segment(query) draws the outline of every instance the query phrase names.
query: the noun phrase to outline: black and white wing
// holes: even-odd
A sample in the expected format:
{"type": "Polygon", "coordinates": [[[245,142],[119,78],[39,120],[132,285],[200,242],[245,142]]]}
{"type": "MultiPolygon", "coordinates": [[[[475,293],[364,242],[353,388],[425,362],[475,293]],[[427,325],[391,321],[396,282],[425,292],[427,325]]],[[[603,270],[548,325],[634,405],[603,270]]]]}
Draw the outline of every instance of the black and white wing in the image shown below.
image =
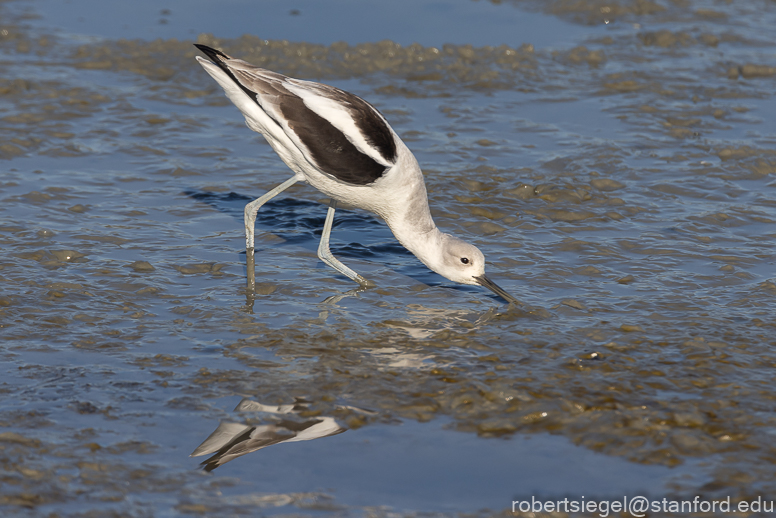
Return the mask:
{"type": "Polygon", "coordinates": [[[210,454],[214,454],[200,464],[206,471],[210,471],[236,458],[269,446],[295,438],[295,433],[289,430],[272,425],[253,426],[230,422],[223,422],[190,456],[195,457],[210,454]]]}
{"type": "Polygon", "coordinates": [[[359,97],[334,87],[295,79],[257,67],[241,60],[233,59],[217,50],[197,43],[197,47],[203,52],[273,121],[277,124],[310,164],[322,172],[343,182],[355,185],[368,185],[379,179],[397,160],[397,137],[379,111],[359,97]]]}
{"type": "Polygon", "coordinates": [[[222,422],[217,428],[190,456],[194,457],[210,454],[214,454],[201,463],[205,471],[210,471],[232,460],[247,454],[279,443],[311,440],[343,433],[346,429],[338,425],[334,419],[329,417],[311,419],[301,422],[286,420],[281,420],[274,424],[254,426],[231,422],[222,422]]]}

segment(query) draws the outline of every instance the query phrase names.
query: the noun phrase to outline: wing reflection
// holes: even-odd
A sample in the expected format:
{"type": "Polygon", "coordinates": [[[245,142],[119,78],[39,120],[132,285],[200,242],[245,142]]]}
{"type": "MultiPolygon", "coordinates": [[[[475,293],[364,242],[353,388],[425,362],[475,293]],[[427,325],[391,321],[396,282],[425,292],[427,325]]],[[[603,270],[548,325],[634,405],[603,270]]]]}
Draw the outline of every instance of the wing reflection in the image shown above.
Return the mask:
{"type": "MultiPolygon", "coordinates": [[[[273,423],[257,425],[230,422],[222,422],[210,436],[191,453],[192,457],[214,454],[201,463],[205,471],[211,471],[236,458],[272,445],[287,442],[305,441],[338,434],[348,430],[340,425],[331,417],[316,417],[300,421],[282,418],[275,418],[273,423]]],[[[308,409],[309,403],[300,399],[292,405],[269,406],[244,398],[234,411],[262,412],[276,415],[295,414],[308,409]]]]}

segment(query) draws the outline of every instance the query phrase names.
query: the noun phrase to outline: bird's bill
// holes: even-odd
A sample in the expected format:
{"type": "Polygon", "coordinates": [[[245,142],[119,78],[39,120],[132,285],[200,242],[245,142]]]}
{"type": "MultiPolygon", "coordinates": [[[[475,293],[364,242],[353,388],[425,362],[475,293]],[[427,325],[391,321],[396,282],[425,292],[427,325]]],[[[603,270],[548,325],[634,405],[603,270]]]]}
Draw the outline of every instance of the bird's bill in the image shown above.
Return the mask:
{"type": "Polygon", "coordinates": [[[508,302],[518,305],[522,304],[514,297],[509,294],[503,289],[496,284],[485,275],[474,277],[478,284],[487,288],[508,302]]]}

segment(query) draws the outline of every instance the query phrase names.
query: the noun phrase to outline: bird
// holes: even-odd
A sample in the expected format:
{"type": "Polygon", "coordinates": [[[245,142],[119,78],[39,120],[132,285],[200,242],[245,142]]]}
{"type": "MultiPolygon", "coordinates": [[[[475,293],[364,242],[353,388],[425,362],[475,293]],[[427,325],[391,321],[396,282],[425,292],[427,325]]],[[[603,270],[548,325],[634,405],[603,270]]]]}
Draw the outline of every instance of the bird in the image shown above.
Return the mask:
{"type": "Polygon", "coordinates": [[[292,177],[245,206],[244,215],[249,287],[255,283],[254,234],[257,211],[268,201],[298,182],[306,182],[330,199],[317,256],[325,263],[363,287],[375,285],[339,261],[330,251],[329,244],[334,214],[338,204],[342,203],[374,213],[384,220],[398,241],[431,270],[456,283],[484,286],[509,303],[520,305],[519,301],[485,275],[485,257],[477,247],[438,229],[430,213],[423,174],[416,158],[378,110],[360,97],[332,86],[289,77],[231,57],[221,51],[202,44],[194,44],[208,59],[196,55],[197,61],[223,89],[226,95],[243,114],[248,128],[263,135],[271,147],[294,173],[292,177]]]}

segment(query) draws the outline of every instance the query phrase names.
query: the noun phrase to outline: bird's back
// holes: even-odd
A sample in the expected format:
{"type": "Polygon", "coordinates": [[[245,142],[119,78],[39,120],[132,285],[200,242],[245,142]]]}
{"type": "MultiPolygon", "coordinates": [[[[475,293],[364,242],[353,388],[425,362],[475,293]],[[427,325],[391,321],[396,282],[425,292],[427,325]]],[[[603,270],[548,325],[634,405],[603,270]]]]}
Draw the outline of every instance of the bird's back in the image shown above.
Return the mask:
{"type": "Polygon", "coordinates": [[[397,163],[401,142],[377,109],[359,97],[331,86],[291,78],[230,57],[220,51],[201,45],[197,45],[213,62],[198,58],[205,69],[219,82],[235,105],[243,112],[251,128],[263,134],[293,170],[301,169],[309,181],[310,175],[317,172],[345,185],[362,186],[373,184],[397,163]]]}

